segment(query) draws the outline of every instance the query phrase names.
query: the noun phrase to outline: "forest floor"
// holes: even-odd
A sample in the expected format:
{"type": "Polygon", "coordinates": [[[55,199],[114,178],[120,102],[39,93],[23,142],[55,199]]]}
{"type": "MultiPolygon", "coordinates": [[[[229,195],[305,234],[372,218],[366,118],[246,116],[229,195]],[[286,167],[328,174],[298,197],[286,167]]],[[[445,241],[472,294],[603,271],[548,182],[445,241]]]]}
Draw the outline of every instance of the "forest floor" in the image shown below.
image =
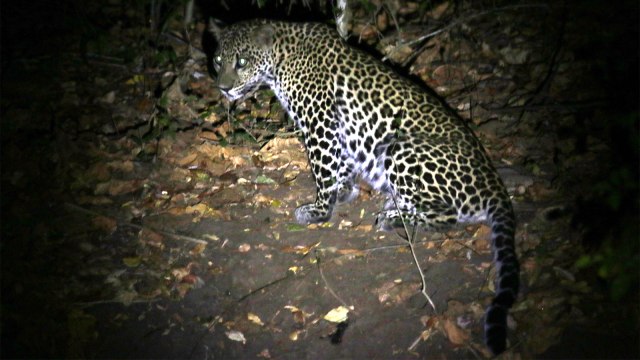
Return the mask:
{"type": "MultiPolygon", "coordinates": [[[[172,20],[150,50],[143,11],[123,11],[116,0],[98,13],[117,21],[101,23],[105,33],[34,38],[32,45],[4,44],[2,87],[2,357],[133,358],[275,358],[490,358],[482,340],[482,316],[493,294],[493,269],[486,225],[470,225],[442,233],[419,232],[414,239],[415,252],[437,311],[428,306],[420,293],[421,279],[406,241],[399,233],[378,232],[373,221],[385,199],[362,183],[358,199],[337,208],[329,223],[305,226],[294,223],[294,208],[314,200],[315,192],[304,149],[290,121],[268,91],[233,106],[222,99],[210,77],[200,38],[206,24],[196,21],[187,31],[193,47],[186,45],[180,23],[172,20]],[[346,320],[326,316],[347,309],[346,320]]],[[[387,37],[379,43],[371,25],[353,28],[363,41],[379,48],[397,64],[413,59],[406,71],[435,90],[478,134],[512,194],[518,224],[516,239],[521,265],[522,290],[509,318],[509,348],[502,358],[639,358],[638,297],[633,290],[614,302],[593,269],[577,263],[586,253],[574,209],[579,194],[589,194],[599,181],[601,165],[609,161],[610,145],[584,123],[602,120],[602,89],[589,74],[600,58],[580,57],[587,35],[580,31],[593,14],[573,13],[550,5],[454,10],[443,4],[425,15],[440,27],[428,28],[409,22],[402,26],[407,42],[441,27],[446,29],[417,48],[401,46],[392,51],[387,37]]],[[[50,30],[46,24],[37,28],[37,34],[50,30]]],[[[378,29],[391,19],[378,18],[378,29]]]]}

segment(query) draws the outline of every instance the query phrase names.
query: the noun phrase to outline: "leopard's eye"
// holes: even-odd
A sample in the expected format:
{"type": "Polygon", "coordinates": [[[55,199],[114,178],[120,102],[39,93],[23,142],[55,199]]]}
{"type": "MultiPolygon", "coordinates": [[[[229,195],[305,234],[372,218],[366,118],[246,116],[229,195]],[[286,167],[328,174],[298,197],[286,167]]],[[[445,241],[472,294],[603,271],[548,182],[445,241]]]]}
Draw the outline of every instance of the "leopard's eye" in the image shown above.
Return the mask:
{"type": "Polygon", "coordinates": [[[240,68],[241,68],[247,65],[248,62],[246,58],[239,57],[237,61],[237,67],[240,68]]]}
{"type": "Polygon", "coordinates": [[[217,65],[221,65],[222,63],[222,57],[219,55],[214,57],[214,61],[217,65]]]}

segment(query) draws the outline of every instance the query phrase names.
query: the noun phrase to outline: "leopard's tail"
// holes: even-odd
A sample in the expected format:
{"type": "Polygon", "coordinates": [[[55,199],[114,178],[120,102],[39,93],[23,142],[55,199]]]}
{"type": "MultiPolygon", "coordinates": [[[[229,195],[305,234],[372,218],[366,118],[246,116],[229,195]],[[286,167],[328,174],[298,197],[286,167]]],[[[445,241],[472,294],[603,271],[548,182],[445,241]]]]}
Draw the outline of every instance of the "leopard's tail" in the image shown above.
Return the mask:
{"type": "Polygon", "coordinates": [[[515,250],[514,236],[515,232],[515,220],[510,201],[506,201],[490,204],[488,213],[492,230],[492,247],[494,262],[497,269],[495,285],[496,296],[486,311],[484,328],[485,334],[485,342],[494,355],[500,354],[506,349],[507,326],[507,313],[516,300],[519,288],[519,265],[515,250]]]}

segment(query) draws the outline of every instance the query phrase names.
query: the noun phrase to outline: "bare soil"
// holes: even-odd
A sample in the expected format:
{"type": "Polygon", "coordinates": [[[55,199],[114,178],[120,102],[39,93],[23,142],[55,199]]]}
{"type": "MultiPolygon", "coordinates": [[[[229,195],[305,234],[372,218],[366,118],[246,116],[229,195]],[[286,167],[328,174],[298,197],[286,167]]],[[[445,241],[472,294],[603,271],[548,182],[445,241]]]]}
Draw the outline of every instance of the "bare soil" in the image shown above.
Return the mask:
{"type": "MultiPolygon", "coordinates": [[[[294,224],[294,208],[314,200],[315,190],[302,145],[273,98],[266,91],[230,110],[207,75],[206,57],[191,55],[184,44],[168,42],[179,59],[173,62],[152,61],[147,45],[130,45],[145,29],[120,23],[109,28],[117,44],[95,57],[94,41],[78,47],[78,34],[53,21],[38,30],[52,33],[48,41],[23,28],[25,38],[40,46],[26,46],[16,41],[4,43],[2,82],[2,358],[159,358],[182,359],[244,358],[305,359],[332,358],[489,358],[482,341],[482,315],[493,294],[493,272],[486,225],[462,226],[445,233],[415,233],[415,254],[426,279],[426,290],[435,303],[435,311],[420,293],[421,279],[403,233],[377,232],[373,219],[385,200],[362,183],[360,197],[337,208],[330,223],[305,226],[294,224]],[[347,318],[338,323],[324,317],[340,306],[348,309],[347,318]],[[118,60],[126,58],[118,49],[135,53],[132,63],[118,60]]],[[[454,27],[435,38],[413,65],[412,74],[432,87],[475,128],[512,194],[518,223],[516,238],[522,269],[522,292],[509,317],[509,348],[502,358],[639,358],[637,288],[615,302],[609,299],[607,284],[575,263],[586,252],[573,216],[576,198],[588,193],[612,148],[597,135],[564,132],[594,113],[592,100],[599,92],[581,70],[593,65],[571,47],[580,42],[579,20],[566,22],[563,45],[554,52],[562,10],[550,5],[547,13],[512,11],[500,19],[469,21],[471,28],[454,27]],[[584,105],[564,105],[571,94],[584,105]],[[465,37],[473,32],[481,40],[465,37]]],[[[198,20],[189,31],[197,48],[204,22],[198,20]]],[[[124,16],[119,7],[102,10],[124,16]]]]}

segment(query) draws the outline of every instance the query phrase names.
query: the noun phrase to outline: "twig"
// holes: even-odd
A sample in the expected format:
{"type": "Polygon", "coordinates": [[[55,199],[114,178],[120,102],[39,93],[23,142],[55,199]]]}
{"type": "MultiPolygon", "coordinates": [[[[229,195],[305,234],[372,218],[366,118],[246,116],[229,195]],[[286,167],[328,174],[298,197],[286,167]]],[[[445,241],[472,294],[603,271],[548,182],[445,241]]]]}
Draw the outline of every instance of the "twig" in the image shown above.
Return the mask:
{"type": "MultiPolygon", "coordinates": [[[[394,249],[395,248],[406,247],[409,245],[403,244],[399,244],[395,245],[388,245],[370,248],[364,249],[360,251],[367,252],[372,252],[380,250],[394,249]]],[[[417,243],[421,244],[425,243],[429,243],[433,242],[434,243],[444,242],[450,239],[444,239],[442,240],[428,240],[418,241],[417,243]]]]}
{"type": "Polygon", "coordinates": [[[387,3],[385,3],[382,5],[389,14],[391,17],[397,32],[398,32],[399,37],[402,39],[403,37],[403,33],[400,27],[396,17],[396,13],[393,11],[392,10],[387,3]]]}
{"type": "MultiPolygon", "coordinates": [[[[562,47],[564,37],[566,22],[567,11],[566,6],[563,7],[562,18],[560,22],[560,30],[557,41],[550,59],[550,64],[544,79],[542,81],[537,87],[534,92],[534,96],[530,98],[525,102],[525,106],[538,104],[543,101],[544,94],[548,93],[555,74],[559,66],[558,58],[562,47]]],[[[522,120],[527,109],[523,109],[520,113],[517,120],[511,123],[509,127],[514,127],[519,124],[522,120]]]]}
{"type": "Polygon", "coordinates": [[[216,323],[225,316],[234,307],[248,298],[260,291],[283,281],[291,277],[289,273],[283,277],[279,278],[268,283],[253,290],[239,298],[238,300],[227,305],[213,318],[207,327],[205,332],[204,332],[197,338],[188,358],[192,359],[197,347],[202,341],[205,335],[213,329],[216,323]]]}
{"type": "Polygon", "coordinates": [[[383,62],[389,59],[397,50],[401,46],[407,45],[410,46],[423,41],[429,38],[448,30],[453,27],[477,17],[483,16],[489,14],[496,12],[519,8],[529,8],[533,7],[548,8],[548,5],[538,4],[522,4],[520,5],[510,5],[485,11],[480,12],[464,17],[458,19],[450,23],[442,28],[405,43],[401,43],[392,50],[389,55],[382,58],[383,62]]]}
{"type": "MultiPolygon", "coordinates": [[[[122,300],[110,299],[108,300],[99,300],[95,301],[83,302],[74,303],[74,305],[81,306],[79,307],[85,308],[97,305],[108,304],[115,304],[113,303],[123,304],[122,300]]],[[[158,298],[155,299],[141,300],[142,299],[130,301],[129,304],[149,303],[153,303],[162,300],[158,298]]]]}
{"type": "Polygon", "coordinates": [[[597,107],[605,105],[607,101],[601,100],[596,101],[576,103],[566,103],[527,105],[516,106],[496,108],[486,106],[481,104],[480,106],[485,110],[499,113],[504,112],[518,112],[523,111],[548,110],[568,110],[568,111],[582,108],[586,108],[597,107]]]}
{"type": "MultiPolygon", "coordinates": [[[[209,242],[204,240],[192,237],[177,234],[165,231],[156,229],[146,226],[139,225],[124,221],[121,221],[116,218],[116,219],[121,225],[128,226],[141,230],[145,229],[170,237],[180,240],[202,244],[209,244],[209,242]]],[[[89,210],[74,204],[70,203],[65,203],[64,205],[67,209],[80,212],[86,214],[94,216],[107,216],[91,210],[89,210]]]]}
{"type": "Polygon", "coordinates": [[[407,349],[407,351],[411,352],[415,350],[415,349],[422,339],[422,331],[420,334],[412,343],[407,349]]]}
{"type": "Polygon", "coordinates": [[[188,32],[187,35],[187,39],[184,39],[181,37],[171,33],[162,33],[161,36],[165,37],[171,40],[173,40],[185,45],[189,46],[192,53],[196,53],[197,55],[202,56],[206,55],[206,53],[201,49],[192,45],[190,41],[190,38],[188,38],[188,32]]]}
{"type": "MultiPolygon", "coordinates": [[[[432,300],[427,292],[426,287],[426,279],[423,271],[422,270],[414,248],[413,240],[415,237],[417,229],[417,225],[414,224],[413,228],[413,232],[411,236],[409,236],[408,242],[413,259],[418,271],[421,278],[422,285],[421,289],[421,293],[423,294],[430,304],[435,312],[437,312],[436,306],[432,300]]],[[[407,230],[406,224],[403,218],[403,225],[406,232],[407,230]]]]}
{"type": "Polygon", "coordinates": [[[285,276],[272,281],[261,286],[251,291],[238,299],[237,302],[239,303],[245,300],[254,294],[262,290],[272,286],[281,282],[291,277],[290,273],[288,272],[285,276]]]}
{"type": "Polygon", "coordinates": [[[482,359],[482,358],[476,349],[475,349],[467,343],[466,346],[467,350],[468,350],[474,355],[475,359],[479,359],[478,360],[482,359]]]}
{"type": "MultiPolygon", "coordinates": [[[[426,287],[426,279],[420,265],[415,252],[413,241],[415,239],[417,230],[417,224],[413,224],[413,232],[410,234],[408,230],[407,224],[403,215],[399,208],[395,194],[391,192],[391,197],[402,222],[403,227],[407,236],[407,242],[409,246],[414,262],[418,270],[421,280],[422,285],[421,288],[421,292],[425,297],[432,307],[434,312],[438,313],[436,307],[434,303],[427,292],[426,287]]],[[[394,161],[394,167],[397,167],[397,163],[396,165],[394,161]]]]}
{"type": "Polygon", "coordinates": [[[325,277],[320,264],[320,259],[318,255],[317,256],[317,251],[314,251],[316,262],[320,275],[322,279],[325,284],[325,286],[328,290],[343,306],[348,308],[349,306],[343,299],[339,297],[331,287],[325,277]]]}

